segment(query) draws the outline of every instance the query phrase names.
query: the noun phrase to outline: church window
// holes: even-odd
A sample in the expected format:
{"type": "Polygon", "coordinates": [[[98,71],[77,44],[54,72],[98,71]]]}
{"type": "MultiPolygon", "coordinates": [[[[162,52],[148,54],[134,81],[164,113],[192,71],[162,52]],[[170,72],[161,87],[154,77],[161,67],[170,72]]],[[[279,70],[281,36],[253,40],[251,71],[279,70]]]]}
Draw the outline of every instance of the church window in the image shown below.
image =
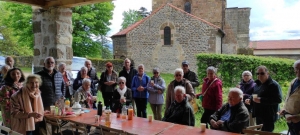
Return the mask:
{"type": "Polygon", "coordinates": [[[168,26],[167,25],[164,29],[164,45],[171,45],[171,28],[168,26]]]}
{"type": "Polygon", "coordinates": [[[186,2],[184,5],[184,10],[189,13],[191,13],[191,3],[190,2],[186,2]]]}

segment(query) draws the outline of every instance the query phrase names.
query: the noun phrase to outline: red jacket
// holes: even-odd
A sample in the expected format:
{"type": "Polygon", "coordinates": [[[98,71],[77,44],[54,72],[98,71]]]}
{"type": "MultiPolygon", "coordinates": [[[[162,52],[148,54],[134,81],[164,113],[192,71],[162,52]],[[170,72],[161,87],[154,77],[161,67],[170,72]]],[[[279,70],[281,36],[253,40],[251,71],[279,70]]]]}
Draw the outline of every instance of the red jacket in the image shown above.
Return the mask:
{"type": "Polygon", "coordinates": [[[216,111],[222,107],[222,81],[219,79],[218,79],[209,87],[210,83],[214,80],[214,79],[210,81],[209,80],[208,78],[203,78],[204,82],[202,86],[202,93],[203,93],[207,90],[203,98],[202,105],[203,108],[216,111]],[[209,88],[207,89],[208,86],[209,88]]]}

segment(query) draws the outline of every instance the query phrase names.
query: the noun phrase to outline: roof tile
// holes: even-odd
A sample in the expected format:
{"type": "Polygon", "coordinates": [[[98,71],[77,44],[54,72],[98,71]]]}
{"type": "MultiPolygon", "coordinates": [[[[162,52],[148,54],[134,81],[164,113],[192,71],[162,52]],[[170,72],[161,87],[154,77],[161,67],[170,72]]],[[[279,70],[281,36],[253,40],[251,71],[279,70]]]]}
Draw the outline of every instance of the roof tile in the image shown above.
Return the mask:
{"type": "Polygon", "coordinates": [[[251,41],[249,44],[249,48],[252,48],[256,50],[271,50],[288,49],[300,49],[300,39],[296,39],[298,40],[273,40],[257,41],[251,41]]]}

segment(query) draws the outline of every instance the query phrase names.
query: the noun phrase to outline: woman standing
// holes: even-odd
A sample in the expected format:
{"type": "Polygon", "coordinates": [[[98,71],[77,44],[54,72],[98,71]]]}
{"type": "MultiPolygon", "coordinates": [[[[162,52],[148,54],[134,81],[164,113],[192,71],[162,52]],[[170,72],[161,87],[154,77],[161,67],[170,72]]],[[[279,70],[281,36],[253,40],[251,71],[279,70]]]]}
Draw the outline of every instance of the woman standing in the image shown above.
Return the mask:
{"type": "Polygon", "coordinates": [[[158,68],[154,68],[153,71],[153,77],[152,77],[150,82],[148,83],[147,87],[149,94],[149,99],[148,99],[151,106],[151,107],[154,117],[155,120],[162,120],[162,115],[161,117],[162,110],[162,106],[164,102],[164,94],[163,94],[165,90],[166,86],[165,82],[163,78],[161,78],[160,73],[158,68]]]}
{"type": "Polygon", "coordinates": [[[221,80],[217,78],[216,74],[217,74],[215,67],[211,66],[209,67],[208,67],[206,71],[207,73],[207,77],[203,79],[202,91],[199,95],[198,93],[197,96],[198,98],[201,94],[203,96],[202,107],[204,108],[204,112],[201,118],[201,123],[205,123],[208,125],[206,126],[208,129],[209,120],[211,115],[216,111],[221,108],[222,104],[222,82],[221,80]]]}
{"type": "Polygon", "coordinates": [[[116,87],[117,83],[118,76],[117,75],[117,71],[116,73],[113,69],[113,64],[111,62],[107,62],[106,65],[106,69],[105,71],[101,73],[100,82],[102,94],[104,100],[104,104],[107,108],[108,107],[112,108],[113,100],[113,93],[116,87]]]}
{"type": "Polygon", "coordinates": [[[11,96],[16,92],[22,87],[22,83],[25,79],[23,72],[18,68],[11,68],[7,73],[7,74],[4,79],[4,84],[1,88],[0,91],[0,105],[2,114],[3,124],[5,126],[10,128],[11,127],[11,123],[10,100],[11,96]]]}
{"type": "Polygon", "coordinates": [[[62,74],[65,85],[64,86],[66,87],[66,91],[65,92],[67,93],[63,93],[64,97],[70,99],[71,97],[71,95],[72,97],[74,93],[73,88],[73,83],[74,79],[72,77],[71,73],[67,71],[66,70],[66,64],[64,63],[60,63],[58,67],[59,68],[59,72],[63,73],[62,74]]]}
{"type": "Polygon", "coordinates": [[[25,83],[24,87],[11,96],[11,103],[12,127],[11,125],[12,130],[16,131],[25,135],[39,135],[39,131],[38,124],[35,123],[37,123],[43,120],[44,110],[44,109],[40,93],[39,86],[41,85],[42,81],[39,75],[29,75],[26,80],[25,83]]]}
{"type": "MultiPolygon", "coordinates": [[[[243,97],[244,103],[246,99],[250,98],[251,95],[252,97],[253,89],[256,84],[252,78],[252,73],[249,71],[244,71],[242,74],[242,79],[239,85],[239,87],[243,92],[243,97]]],[[[249,126],[254,126],[255,124],[255,118],[252,118],[252,106],[251,106],[247,104],[244,105],[247,107],[249,114],[249,126]]]]}
{"type": "MultiPolygon", "coordinates": [[[[78,91],[79,87],[81,87],[83,83],[83,79],[88,79],[92,82],[91,78],[87,75],[88,69],[86,67],[82,67],[80,71],[80,76],[77,77],[74,81],[73,85],[73,89],[74,91],[78,91]]],[[[93,85],[91,85],[91,89],[93,89],[93,85]]]]}
{"type": "Polygon", "coordinates": [[[114,90],[113,97],[113,101],[114,103],[112,108],[112,112],[121,113],[123,105],[124,104],[126,104],[127,107],[132,101],[132,96],[131,89],[127,88],[126,85],[126,78],[124,77],[119,77],[118,80],[118,86],[119,86],[118,88],[114,90]]]}

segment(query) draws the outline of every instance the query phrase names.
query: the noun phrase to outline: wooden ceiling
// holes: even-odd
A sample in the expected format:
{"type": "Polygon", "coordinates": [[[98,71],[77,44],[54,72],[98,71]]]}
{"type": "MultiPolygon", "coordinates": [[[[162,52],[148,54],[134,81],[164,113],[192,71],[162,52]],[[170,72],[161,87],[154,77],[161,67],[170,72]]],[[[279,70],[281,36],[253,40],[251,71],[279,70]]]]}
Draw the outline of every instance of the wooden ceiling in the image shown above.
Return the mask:
{"type": "Polygon", "coordinates": [[[78,6],[91,4],[105,2],[112,1],[114,0],[0,0],[1,1],[14,2],[18,3],[27,4],[34,6],[38,6],[46,9],[50,7],[73,7],[78,6]]]}

